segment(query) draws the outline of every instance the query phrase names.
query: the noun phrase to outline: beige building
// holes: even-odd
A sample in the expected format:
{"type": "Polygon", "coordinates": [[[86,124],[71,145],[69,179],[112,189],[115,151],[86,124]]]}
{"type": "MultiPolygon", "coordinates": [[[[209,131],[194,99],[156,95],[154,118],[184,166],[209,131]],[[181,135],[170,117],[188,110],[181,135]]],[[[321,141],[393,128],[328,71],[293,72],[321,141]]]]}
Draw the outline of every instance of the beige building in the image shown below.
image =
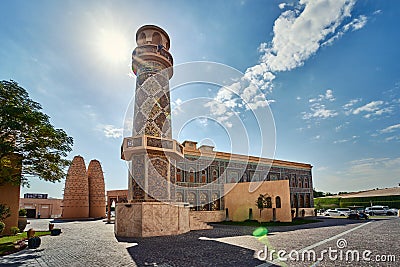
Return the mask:
{"type": "Polygon", "coordinates": [[[62,199],[51,198],[47,198],[47,194],[24,194],[24,198],[20,198],[19,207],[21,209],[23,208],[27,210],[27,218],[57,218],[61,217],[62,211],[61,205],[62,199]]]}

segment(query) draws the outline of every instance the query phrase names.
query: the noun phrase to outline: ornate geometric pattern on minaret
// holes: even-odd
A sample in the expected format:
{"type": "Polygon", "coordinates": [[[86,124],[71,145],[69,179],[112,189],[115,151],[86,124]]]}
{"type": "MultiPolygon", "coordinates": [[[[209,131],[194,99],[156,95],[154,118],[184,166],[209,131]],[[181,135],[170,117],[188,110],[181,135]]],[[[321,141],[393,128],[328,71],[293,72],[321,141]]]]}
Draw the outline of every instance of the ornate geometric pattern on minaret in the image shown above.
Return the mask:
{"type": "Polygon", "coordinates": [[[128,196],[130,200],[137,201],[148,201],[163,200],[170,201],[174,196],[170,186],[171,173],[175,174],[174,166],[171,166],[171,158],[164,153],[161,149],[173,149],[172,133],[171,126],[171,114],[169,80],[173,74],[173,59],[169,51],[170,41],[168,34],[162,29],[153,25],[145,25],[138,30],[136,34],[136,39],[137,45],[132,54],[132,70],[137,75],[135,98],[133,128],[132,136],[136,138],[129,139],[129,146],[142,146],[147,149],[131,152],[134,154],[125,160],[130,161],[129,188],[128,196]]]}

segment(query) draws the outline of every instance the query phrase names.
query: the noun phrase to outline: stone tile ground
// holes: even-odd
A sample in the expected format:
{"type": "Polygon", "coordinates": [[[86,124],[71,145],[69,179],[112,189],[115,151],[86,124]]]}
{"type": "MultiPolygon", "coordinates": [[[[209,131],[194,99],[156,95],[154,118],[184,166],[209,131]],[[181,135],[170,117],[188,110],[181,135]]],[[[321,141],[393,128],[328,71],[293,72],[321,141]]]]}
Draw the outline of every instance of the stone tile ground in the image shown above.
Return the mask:
{"type": "MultiPolygon", "coordinates": [[[[254,227],[243,227],[219,225],[214,225],[214,230],[194,231],[182,235],[150,238],[134,238],[117,240],[114,236],[112,224],[106,224],[101,221],[90,221],[86,222],[68,222],[55,224],[64,231],[60,236],[55,237],[49,236],[42,237],[42,246],[36,250],[25,250],[18,253],[0,258],[0,266],[165,266],[275,266],[263,261],[254,258],[256,252],[264,248],[264,244],[260,242],[251,236],[254,227]]],[[[335,248],[337,239],[325,240],[347,231],[352,231],[342,236],[348,243],[349,249],[371,249],[374,255],[383,253],[396,255],[397,264],[400,259],[399,253],[400,249],[399,240],[400,218],[392,218],[388,220],[379,220],[368,223],[363,221],[354,221],[346,219],[326,219],[322,222],[298,226],[284,227],[271,227],[268,241],[271,248],[289,250],[294,249],[298,250],[314,245],[313,249],[318,253],[329,246],[335,248]]],[[[348,266],[399,266],[392,262],[379,263],[375,262],[355,262],[333,261],[329,260],[302,262],[275,262],[279,265],[296,266],[348,266]]],[[[29,227],[41,230],[47,228],[48,220],[33,220],[29,227]]]]}

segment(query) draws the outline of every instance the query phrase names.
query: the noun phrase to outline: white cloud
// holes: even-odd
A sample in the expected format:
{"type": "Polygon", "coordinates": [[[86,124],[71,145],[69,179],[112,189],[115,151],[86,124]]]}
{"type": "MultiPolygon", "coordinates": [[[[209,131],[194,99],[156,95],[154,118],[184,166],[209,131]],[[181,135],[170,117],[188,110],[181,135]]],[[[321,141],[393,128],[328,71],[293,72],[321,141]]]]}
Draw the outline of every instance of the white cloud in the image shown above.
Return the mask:
{"type": "Polygon", "coordinates": [[[118,128],[112,125],[101,125],[99,126],[107,138],[121,138],[123,135],[123,128],[118,128]]]}
{"type": "Polygon", "coordinates": [[[324,100],[329,100],[327,101],[333,102],[335,99],[333,95],[333,91],[331,89],[327,89],[325,93],[326,94],[322,94],[317,98],[315,98],[309,99],[310,104],[311,103],[316,102],[320,102],[324,100]]]}
{"type": "Polygon", "coordinates": [[[378,116],[382,115],[386,113],[392,113],[393,111],[393,107],[389,106],[385,107],[381,107],[386,104],[388,104],[383,101],[379,100],[380,101],[372,101],[369,103],[357,108],[352,111],[352,114],[357,115],[361,113],[368,113],[362,116],[365,118],[370,118],[373,116],[378,116]]]}
{"type": "Polygon", "coordinates": [[[377,110],[379,110],[379,106],[380,106],[385,102],[381,101],[373,101],[363,106],[356,108],[352,113],[356,115],[362,112],[373,112],[377,110]]]}
{"type": "Polygon", "coordinates": [[[382,133],[389,133],[393,132],[398,129],[400,129],[400,124],[394,124],[396,125],[392,125],[385,128],[379,131],[382,133]]]}
{"type": "Polygon", "coordinates": [[[329,90],[326,90],[325,94],[320,94],[317,98],[313,98],[309,99],[309,103],[311,103],[311,104],[310,108],[311,112],[303,112],[303,119],[307,120],[313,118],[326,119],[328,118],[337,116],[338,114],[339,113],[334,110],[330,109],[327,109],[325,104],[321,103],[325,101],[328,102],[333,102],[335,99],[333,95],[333,91],[331,89],[327,89],[329,90]]]}
{"type": "Polygon", "coordinates": [[[351,138],[347,139],[335,140],[333,143],[335,144],[346,143],[350,141],[353,141],[353,143],[357,142],[355,141],[358,137],[359,139],[359,136],[352,136],[351,138]]]}
{"type": "Polygon", "coordinates": [[[317,52],[322,42],[330,35],[335,33],[339,26],[343,23],[344,19],[351,16],[350,12],[354,6],[355,0],[345,1],[347,0],[333,0],[315,1],[301,0],[297,9],[284,11],[275,22],[273,28],[274,36],[272,41],[272,45],[263,44],[260,48],[264,53],[261,60],[268,65],[270,71],[286,71],[303,65],[305,60],[317,52]]]}
{"type": "Polygon", "coordinates": [[[377,15],[382,13],[382,10],[377,10],[372,13],[375,15],[377,15]]]}
{"type": "Polygon", "coordinates": [[[362,15],[358,16],[360,17],[354,19],[350,22],[342,27],[339,31],[336,32],[336,34],[323,43],[322,44],[321,46],[328,46],[333,44],[333,42],[343,36],[348,30],[354,31],[358,30],[362,28],[366,25],[367,21],[368,20],[366,16],[362,15]]]}
{"type": "Polygon", "coordinates": [[[353,111],[353,108],[352,108],[354,105],[362,100],[361,98],[357,99],[353,99],[348,102],[348,103],[343,106],[344,110],[346,115],[350,115],[353,111]]]}
{"type": "MultiPolygon", "coordinates": [[[[244,76],[240,81],[233,84],[227,88],[222,86],[215,99],[221,104],[210,103],[207,106],[219,116],[225,115],[226,110],[244,107],[247,109],[256,109],[268,106],[272,101],[266,100],[266,95],[272,91],[277,72],[284,71],[288,71],[303,65],[305,61],[317,52],[323,42],[338,32],[343,30],[346,22],[351,16],[351,12],[355,4],[356,0],[321,0],[317,1],[303,0],[299,0],[298,4],[290,4],[281,3],[278,7],[282,9],[290,6],[290,10],[283,10],[279,17],[275,20],[273,28],[273,37],[271,42],[267,43],[261,43],[259,47],[259,52],[262,53],[259,63],[246,69],[244,76]]],[[[337,116],[338,114],[335,110],[326,109],[324,105],[312,106],[312,113],[306,114],[305,117],[325,118],[337,116]]],[[[329,89],[319,97],[332,103],[335,100],[332,89],[329,89]]],[[[367,21],[359,18],[357,21],[353,20],[354,27],[361,27],[361,22],[367,21]]]]}

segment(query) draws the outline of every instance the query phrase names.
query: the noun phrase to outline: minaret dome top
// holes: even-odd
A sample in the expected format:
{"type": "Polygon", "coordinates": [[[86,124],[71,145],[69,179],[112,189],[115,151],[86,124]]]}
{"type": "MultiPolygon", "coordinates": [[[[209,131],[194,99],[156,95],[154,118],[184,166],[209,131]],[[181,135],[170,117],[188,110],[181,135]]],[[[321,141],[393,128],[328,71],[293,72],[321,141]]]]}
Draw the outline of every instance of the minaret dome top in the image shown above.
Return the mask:
{"type": "Polygon", "coordinates": [[[137,30],[136,37],[136,41],[138,46],[148,44],[161,45],[165,48],[163,49],[169,50],[170,46],[170,39],[167,33],[161,28],[157,26],[153,25],[145,25],[141,27],[137,30]]]}

